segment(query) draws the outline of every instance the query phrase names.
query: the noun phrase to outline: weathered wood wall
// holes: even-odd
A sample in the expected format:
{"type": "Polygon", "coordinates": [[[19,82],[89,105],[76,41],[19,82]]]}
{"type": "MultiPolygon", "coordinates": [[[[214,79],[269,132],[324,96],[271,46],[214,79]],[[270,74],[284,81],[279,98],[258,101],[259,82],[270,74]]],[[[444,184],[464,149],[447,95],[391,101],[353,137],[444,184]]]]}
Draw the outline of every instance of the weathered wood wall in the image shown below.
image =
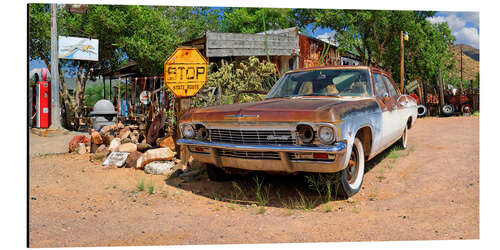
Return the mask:
{"type": "Polygon", "coordinates": [[[208,32],[206,35],[206,56],[209,57],[244,56],[263,56],[267,55],[274,56],[280,56],[297,54],[299,50],[299,42],[297,38],[298,37],[269,34],[268,35],[258,34],[221,33],[216,33],[208,32]]]}

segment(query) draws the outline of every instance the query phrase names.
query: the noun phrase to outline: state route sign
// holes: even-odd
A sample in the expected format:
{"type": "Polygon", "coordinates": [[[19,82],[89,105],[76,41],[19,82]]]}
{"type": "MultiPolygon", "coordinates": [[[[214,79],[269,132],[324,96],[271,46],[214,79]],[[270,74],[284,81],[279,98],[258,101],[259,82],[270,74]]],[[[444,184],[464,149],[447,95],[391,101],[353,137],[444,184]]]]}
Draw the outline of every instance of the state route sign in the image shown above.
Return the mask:
{"type": "Polygon", "coordinates": [[[195,48],[177,48],[173,54],[164,62],[164,82],[168,88],[177,98],[182,97],[191,97],[196,95],[206,82],[207,80],[208,63],[206,58],[195,48]]]}

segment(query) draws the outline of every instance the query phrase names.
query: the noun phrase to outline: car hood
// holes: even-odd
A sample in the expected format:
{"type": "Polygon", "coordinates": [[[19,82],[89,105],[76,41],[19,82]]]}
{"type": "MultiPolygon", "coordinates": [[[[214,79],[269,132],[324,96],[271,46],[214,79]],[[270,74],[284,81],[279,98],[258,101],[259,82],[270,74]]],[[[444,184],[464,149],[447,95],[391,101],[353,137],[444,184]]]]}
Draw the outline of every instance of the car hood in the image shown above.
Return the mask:
{"type": "Polygon", "coordinates": [[[296,121],[319,122],[332,122],[341,118],[337,114],[345,112],[345,103],[366,102],[364,101],[373,99],[367,98],[339,97],[301,97],[297,98],[275,98],[257,102],[213,106],[197,109],[192,109],[183,116],[181,120],[202,121],[208,122],[213,121],[248,121],[271,122],[291,122],[296,121]]]}

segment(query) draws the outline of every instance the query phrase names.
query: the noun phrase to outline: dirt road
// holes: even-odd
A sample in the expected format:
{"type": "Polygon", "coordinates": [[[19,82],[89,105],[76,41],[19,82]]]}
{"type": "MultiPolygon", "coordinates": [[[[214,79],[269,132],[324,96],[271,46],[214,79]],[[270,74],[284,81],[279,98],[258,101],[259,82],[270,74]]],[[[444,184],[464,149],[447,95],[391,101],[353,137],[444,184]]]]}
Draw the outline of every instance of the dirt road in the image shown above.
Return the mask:
{"type": "Polygon", "coordinates": [[[337,199],[327,202],[325,196],[320,197],[309,188],[303,176],[286,176],[264,175],[263,195],[269,189],[269,200],[264,208],[259,206],[255,193],[256,185],[251,176],[236,178],[234,182],[213,183],[203,174],[199,180],[168,179],[158,175],[146,175],[143,171],[130,169],[106,169],[88,161],[89,155],[65,154],[30,158],[29,177],[29,247],[64,247],[142,245],[301,242],[477,239],[479,239],[479,117],[419,118],[414,128],[409,131],[409,149],[397,152],[393,146],[368,163],[369,170],[366,174],[362,190],[350,200],[337,199]],[[139,186],[144,182],[144,190],[138,192],[139,186]]]}

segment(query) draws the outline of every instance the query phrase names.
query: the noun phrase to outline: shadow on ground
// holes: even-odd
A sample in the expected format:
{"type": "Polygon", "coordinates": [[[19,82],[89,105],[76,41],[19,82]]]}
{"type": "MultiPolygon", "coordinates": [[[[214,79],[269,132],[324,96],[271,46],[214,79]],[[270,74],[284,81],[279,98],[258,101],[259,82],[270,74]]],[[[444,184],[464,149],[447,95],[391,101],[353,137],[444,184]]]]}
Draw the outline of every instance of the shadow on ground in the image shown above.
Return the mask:
{"type": "MultiPolygon", "coordinates": [[[[342,200],[346,199],[336,194],[335,190],[340,188],[338,181],[330,179],[330,193],[326,184],[325,178],[321,181],[318,175],[303,173],[290,175],[263,173],[252,173],[244,175],[233,175],[232,180],[221,182],[210,181],[205,171],[202,167],[195,176],[169,178],[165,180],[166,184],[172,186],[183,189],[208,198],[225,202],[243,205],[252,205],[296,209],[312,209],[330,201],[342,200]]],[[[399,152],[403,157],[407,154],[395,145],[393,145],[369,161],[365,163],[365,173],[369,172],[380,164],[385,158],[393,158],[394,152],[399,152]]],[[[333,177],[335,176],[322,174],[323,177],[333,177]]]]}

